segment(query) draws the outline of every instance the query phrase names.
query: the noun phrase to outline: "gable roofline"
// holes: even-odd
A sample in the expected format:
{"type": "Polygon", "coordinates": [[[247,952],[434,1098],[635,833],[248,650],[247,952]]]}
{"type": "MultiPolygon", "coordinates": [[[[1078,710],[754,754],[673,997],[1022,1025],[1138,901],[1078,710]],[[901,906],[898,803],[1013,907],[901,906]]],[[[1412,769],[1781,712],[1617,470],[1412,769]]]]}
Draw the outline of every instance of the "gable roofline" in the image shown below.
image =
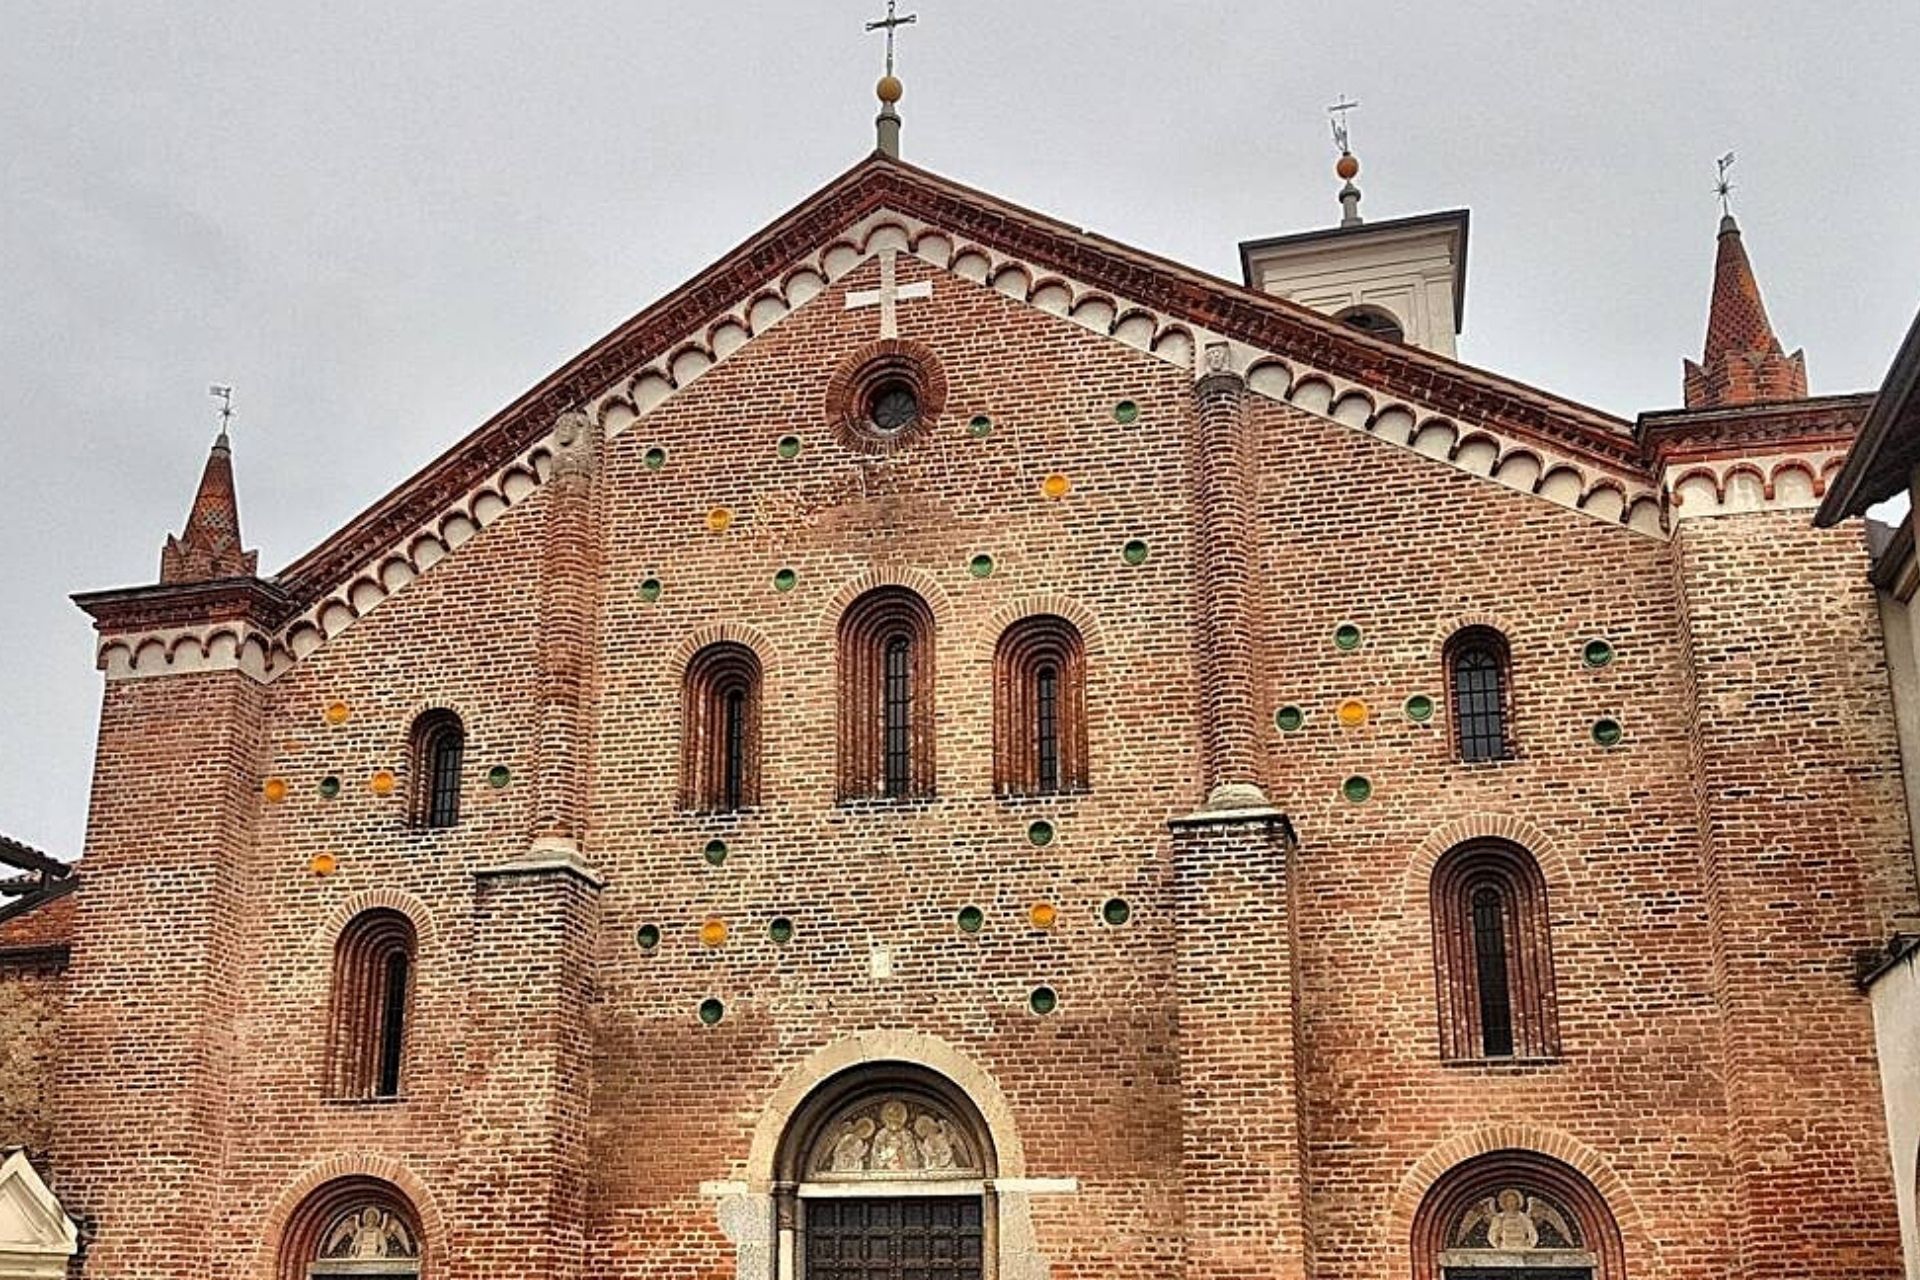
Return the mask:
{"type": "MultiPolygon", "coordinates": [[[[1273,297],[1012,204],[877,152],[861,160],[672,292],[623,323],[495,414],[272,579],[270,615],[286,619],[317,602],[350,574],[543,438],[560,414],[589,402],[622,375],[643,366],[846,228],[883,209],[919,218],[1005,252],[1254,347],[1310,364],[1318,370],[1425,403],[1435,410],[1564,448],[1637,473],[1645,468],[1629,423],[1590,407],[1436,354],[1376,339],[1291,301],[1273,297]]],[[[147,603],[153,587],[76,596],[95,617],[147,603]]]]}

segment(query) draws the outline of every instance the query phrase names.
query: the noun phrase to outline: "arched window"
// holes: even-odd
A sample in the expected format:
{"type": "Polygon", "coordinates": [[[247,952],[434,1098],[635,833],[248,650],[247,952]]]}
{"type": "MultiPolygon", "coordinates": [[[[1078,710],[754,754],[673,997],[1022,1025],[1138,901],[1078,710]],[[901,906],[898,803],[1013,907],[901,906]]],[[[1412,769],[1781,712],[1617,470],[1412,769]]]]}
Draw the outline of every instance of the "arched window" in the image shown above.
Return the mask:
{"type": "Polygon", "coordinates": [[[989,1131],[970,1099],[943,1076],[906,1064],[882,1064],[849,1072],[824,1083],[796,1110],[776,1159],[781,1255],[799,1257],[806,1280],[854,1280],[914,1276],[940,1280],[980,1280],[999,1271],[985,1251],[997,1238],[996,1155],[989,1131]]]}
{"type": "Polygon", "coordinates": [[[460,718],[450,710],[436,709],[424,713],[415,720],[411,735],[412,797],[411,809],[414,825],[429,828],[453,827],[459,821],[464,731],[460,718]]]}
{"type": "Polygon", "coordinates": [[[279,1249],[278,1280],[311,1280],[334,1276],[382,1280],[411,1280],[421,1274],[423,1249],[418,1217],[413,1205],[396,1187],[374,1178],[342,1178],[318,1188],[290,1218],[279,1249]]]}
{"type": "Polygon", "coordinates": [[[760,728],[762,668],[757,656],[749,646],[734,642],[719,642],[699,650],[686,666],[683,694],[682,770],[684,807],[704,812],[730,812],[756,807],[760,799],[760,728]]]}
{"type": "Polygon", "coordinates": [[[1362,305],[1348,308],[1336,314],[1335,318],[1350,327],[1378,338],[1397,343],[1404,342],[1404,328],[1400,321],[1389,312],[1376,306],[1362,305]]]}
{"type": "Polygon", "coordinates": [[[1512,755],[1509,648],[1504,637],[1493,628],[1475,626],[1461,630],[1449,640],[1444,654],[1458,756],[1464,761],[1474,762],[1505,759],[1512,755]]]}
{"type": "Polygon", "coordinates": [[[933,616],[921,597],[900,587],[881,587],[860,596],[845,612],[839,626],[839,795],[844,799],[873,798],[897,799],[930,796],[934,789],[934,665],[933,616]]]}
{"type": "Polygon", "coordinates": [[[401,1091],[417,937],[411,920],[401,912],[378,907],[355,916],[342,931],[335,948],[330,1017],[329,1092],[336,1098],[387,1099],[398,1097],[401,1091]]]}
{"type": "Polygon", "coordinates": [[[1518,846],[1502,841],[1481,841],[1453,848],[1436,864],[1430,885],[1442,1057],[1449,1060],[1556,1057],[1559,1047],[1545,883],[1534,857],[1518,846]]]}
{"type": "Polygon", "coordinates": [[[1002,634],[996,646],[994,665],[995,789],[1003,795],[1047,794],[1085,790],[1089,781],[1084,685],[1084,646],[1079,631],[1066,619],[1050,615],[1037,615],[1017,621],[1002,634]]]}
{"type": "Polygon", "coordinates": [[[1624,1252],[1617,1224],[1600,1194],[1578,1170],[1543,1154],[1522,1150],[1488,1152],[1447,1171],[1426,1194],[1415,1216],[1412,1244],[1415,1280],[1625,1280],[1624,1252]]]}

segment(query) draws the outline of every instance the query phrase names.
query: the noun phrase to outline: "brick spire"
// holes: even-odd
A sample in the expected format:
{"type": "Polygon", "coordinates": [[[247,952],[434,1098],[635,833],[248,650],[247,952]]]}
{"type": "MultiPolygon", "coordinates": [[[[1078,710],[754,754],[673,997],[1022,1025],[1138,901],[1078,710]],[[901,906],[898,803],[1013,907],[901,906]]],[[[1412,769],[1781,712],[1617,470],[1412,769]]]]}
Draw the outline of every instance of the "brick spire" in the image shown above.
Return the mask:
{"type": "Polygon", "coordinates": [[[257,552],[242,549],[229,439],[223,429],[212,446],[184,531],[177,537],[170,535],[161,555],[160,582],[166,584],[201,582],[225,578],[254,576],[257,566],[257,552]]]}
{"type": "Polygon", "coordinates": [[[1701,362],[1684,361],[1684,392],[1686,408],[1705,408],[1801,399],[1808,395],[1803,351],[1787,355],[1773,331],[1735,218],[1729,213],[1721,218],[1708,328],[1701,362]]]}

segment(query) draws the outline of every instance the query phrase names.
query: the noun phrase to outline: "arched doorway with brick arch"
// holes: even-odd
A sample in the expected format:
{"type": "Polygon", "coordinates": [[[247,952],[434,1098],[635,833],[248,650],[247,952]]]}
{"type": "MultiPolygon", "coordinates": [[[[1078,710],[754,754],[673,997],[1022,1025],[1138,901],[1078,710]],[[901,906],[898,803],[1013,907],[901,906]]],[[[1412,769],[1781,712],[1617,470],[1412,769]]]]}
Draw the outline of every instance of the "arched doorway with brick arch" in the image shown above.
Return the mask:
{"type": "Polygon", "coordinates": [[[774,1197],[778,1275],[796,1280],[999,1280],[999,1206],[994,1184],[1000,1162],[990,1129],[973,1100],[944,1074],[907,1062],[882,1062],[850,1067],[815,1087],[789,1120],[775,1159],[774,1197]]]}
{"type": "Polygon", "coordinates": [[[370,1176],[343,1176],[324,1183],[303,1198],[288,1217],[281,1235],[274,1274],[276,1280],[326,1280],[330,1277],[355,1277],[361,1280],[420,1280],[433,1274],[424,1263],[428,1252],[421,1214],[410,1197],[393,1183],[370,1176]]]}
{"type": "Polygon", "coordinates": [[[1413,1219],[1412,1240],[1413,1280],[1625,1280],[1625,1254],[1618,1225],[1603,1196],[1585,1176],[1571,1166],[1538,1152],[1514,1149],[1489,1151],[1454,1166],[1438,1179],[1423,1198],[1413,1219]]]}

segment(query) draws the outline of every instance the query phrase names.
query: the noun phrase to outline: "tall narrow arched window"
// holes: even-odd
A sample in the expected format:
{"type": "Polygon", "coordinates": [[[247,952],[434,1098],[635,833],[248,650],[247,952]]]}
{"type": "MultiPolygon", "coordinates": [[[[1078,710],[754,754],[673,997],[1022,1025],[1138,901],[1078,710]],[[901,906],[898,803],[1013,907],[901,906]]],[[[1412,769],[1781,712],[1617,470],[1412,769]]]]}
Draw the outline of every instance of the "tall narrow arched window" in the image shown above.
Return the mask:
{"type": "Polygon", "coordinates": [[[1456,747],[1460,760],[1471,762],[1505,759],[1512,755],[1510,670],[1509,648],[1503,635],[1492,628],[1475,626],[1461,630],[1450,639],[1444,653],[1456,747]]]}
{"type": "Polygon", "coordinates": [[[458,716],[449,710],[435,709],[424,713],[415,720],[411,735],[412,800],[411,808],[413,825],[431,828],[453,827],[459,822],[464,744],[464,729],[458,716]]]}
{"type": "Polygon", "coordinates": [[[760,800],[760,731],[762,668],[756,653],[744,644],[725,640],[700,649],[687,664],[683,690],[682,773],[684,807],[705,812],[732,812],[757,806],[760,800]]]}
{"type": "Polygon", "coordinates": [[[1078,629],[1066,619],[1051,615],[1033,615],[1006,628],[996,645],[994,667],[995,791],[1010,795],[1047,794],[1085,790],[1089,780],[1084,684],[1084,644],[1078,629]]]}
{"type": "Polygon", "coordinates": [[[1545,881],[1534,858],[1521,847],[1502,841],[1482,841],[1456,847],[1437,862],[1430,887],[1442,1056],[1449,1060],[1555,1057],[1560,1053],[1545,881]]]}
{"type": "Polygon", "coordinates": [[[335,947],[330,1016],[329,1093],[336,1098],[398,1098],[402,1090],[416,944],[415,927],[404,913],[379,907],[359,914],[343,929],[335,947]]]}
{"type": "Polygon", "coordinates": [[[1494,884],[1483,884],[1472,893],[1471,904],[1477,991],[1483,1052],[1486,1057],[1512,1056],[1513,1050],[1512,1015],[1507,973],[1508,959],[1505,939],[1509,914],[1504,896],[1494,884]]]}
{"type": "Polygon", "coordinates": [[[862,595],[847,608],[839,626],[839,795],[844,799],[873,798],[901,799],[928,796],[934,791],[934,617],[923,599],[903,587],[881,587],[862,595]]]}

